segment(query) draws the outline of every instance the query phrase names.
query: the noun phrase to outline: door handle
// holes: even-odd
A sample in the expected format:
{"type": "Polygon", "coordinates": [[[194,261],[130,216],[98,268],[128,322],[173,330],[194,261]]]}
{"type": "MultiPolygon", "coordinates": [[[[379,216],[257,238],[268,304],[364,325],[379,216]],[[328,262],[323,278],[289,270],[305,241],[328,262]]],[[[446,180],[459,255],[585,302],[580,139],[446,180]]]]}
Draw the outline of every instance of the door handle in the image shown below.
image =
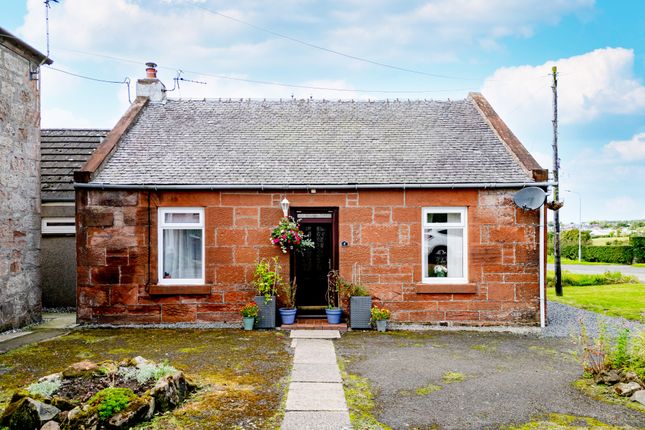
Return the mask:
{"type": "Polygon", "coordinates": [[[330,272],[332,269],[332,262],[331,257],[328,261],[328,268],[330,272]]]}

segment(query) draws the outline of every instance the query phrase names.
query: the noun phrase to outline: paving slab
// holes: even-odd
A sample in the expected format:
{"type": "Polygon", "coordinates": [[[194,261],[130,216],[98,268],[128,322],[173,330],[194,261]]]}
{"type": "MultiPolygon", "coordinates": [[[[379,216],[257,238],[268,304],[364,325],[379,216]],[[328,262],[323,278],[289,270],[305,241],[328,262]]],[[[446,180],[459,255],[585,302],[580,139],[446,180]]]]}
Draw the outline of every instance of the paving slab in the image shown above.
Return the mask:
{"type": "Polygon", "coordinates": [[[290,334],[290,338],[300,339],[304,338],[309,339],[337,339],[341,337],[339,330],[292,330],[290,334]]]}
{"type": "Polygon", "coordinates": [[[321,364],[299,363],[295,363],[292,369],[291,380],[295,382],[334,382],[338,383],[342,382],[341,375],[337,364],[321,364]]]}
{"type": "Polygon", "coordinates": [[[76,322],[76,313],[42,313],[42,323],[37,325],[33,327],[34,330],[41,329],[65,329],[74,328],[78,326],[76,322]]]}
{"type": "Polygon", "coordinates": [[[308,339],[298,339],[294,354],[294,363],[325,364],[337,364],[335,350],[332,341],[328,340],[308,339]]]}
{"type": "Polygon", "coordinates": [[[301,382],[292,382],[289,387],[286,405],[286,411],[347,411],[343,388],[341,383],[323,383],[301,382]]]}
{"type": "Polygon", "coordinates": [[[291,411],[286,413],[280,430],[301,430],[305,429],[310,430],[347,430],[351,429],[350,419],[348,412],[334,411],[318,411],[314,412],[304,411],[291,411]]]}
{"type": "Polygon", "coordinates": [[[32,333],[31,331],[19,331],[15,332],[11,332],[4,334],[0,335],[0,343],[14,339],[23,336],[28,335],[32,333]]]}

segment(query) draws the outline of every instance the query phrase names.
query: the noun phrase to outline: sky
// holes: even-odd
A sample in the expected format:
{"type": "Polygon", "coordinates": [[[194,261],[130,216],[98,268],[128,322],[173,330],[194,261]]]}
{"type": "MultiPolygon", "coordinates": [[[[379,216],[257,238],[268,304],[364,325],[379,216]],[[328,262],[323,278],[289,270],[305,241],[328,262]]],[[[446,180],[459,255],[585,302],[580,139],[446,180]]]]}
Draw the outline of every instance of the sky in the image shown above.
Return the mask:
{"type": "MultiPolygon", "coordinates": [[[[112,128],[134,98],[136,80],[145,76],[145,62],[152,61],[159,65],[159,78],[174,91],[167,94],[173,98],[336,99],[463,99],[472,91],[480,91],[543,167],[552,169],[552,66],[558,67],[559,150],[561,161],[560,182],[565,205],[560,211],[561,221],[577,223],[582,202],[582,221],[645,219],[645,1],[635,0],[289,0],[273,1],[251,0],[60,0],[49,8],[49,55],[55,63],[42,69],[42,128],[112,128]],[[65,72],[112,82],[101,82],[70,75],[65,72]],[[176,77],[185,79],[174,86],[176,77]]],[[[38,49],[47,52],[44,0],[0,0],[0,25],[38,49]]]]}

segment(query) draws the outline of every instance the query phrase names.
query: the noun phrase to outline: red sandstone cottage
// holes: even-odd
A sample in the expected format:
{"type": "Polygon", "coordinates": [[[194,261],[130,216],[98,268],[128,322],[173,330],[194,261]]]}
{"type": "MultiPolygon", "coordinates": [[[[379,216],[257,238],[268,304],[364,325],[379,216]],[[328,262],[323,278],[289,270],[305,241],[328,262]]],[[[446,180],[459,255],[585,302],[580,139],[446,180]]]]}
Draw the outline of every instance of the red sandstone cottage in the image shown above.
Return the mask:
{"type": "Polygon", "coordinates": [[[479,93],[459,101],[328,101],[166,100],[163,84],[153,77],[138,82],[138,97],[85,166],[75,173],[77,220],[77,304],[80,323],[117,323],[222,322],[239,323],[239,308],[256,294],[250,283],[259,258],[279,256],[287,280],[298,275],[298,306],[322,306],[328,269],[339,269],[343,278],[357,280],[368,288],[375,302],[392,310],[393,323],[437,323],[483,325],[536,325],[540,322],[540,236],[546,233],[540,225],[540,210],[524,211],[512,203],[514,193],[526,186],[546,187],[547,175],[479,93]],[[289,200],[289,210],[317,245],[304,258],[285,254],[269,242],[269,233],[282,217],[281,200],[289,200]],[[435,266],[447,266],[447,277],[436,277],[435,266]]]}

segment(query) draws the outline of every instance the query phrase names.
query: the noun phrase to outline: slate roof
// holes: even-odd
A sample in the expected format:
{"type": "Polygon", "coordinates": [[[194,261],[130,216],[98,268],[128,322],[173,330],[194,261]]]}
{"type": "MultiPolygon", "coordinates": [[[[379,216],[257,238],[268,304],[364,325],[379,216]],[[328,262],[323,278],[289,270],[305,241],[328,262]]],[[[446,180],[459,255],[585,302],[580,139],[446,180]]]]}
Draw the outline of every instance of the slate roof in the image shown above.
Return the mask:
{"type": "Polygon", "coordinates": [[[294,100],[282,101],[262,101],[174,100],[146,105],[137,120],[121,138],[115,151],[103,164],[91,182],[95,184],[138,185],[309,185],[314,186],[356,184],[493,184],[534,182],[531,173],[508,148],[470,98],[457,101],[380,101],[374,102],[294,100]]]}
{"type": "Polygon", "coordinates": [[[93,129],[41,129],[41,201],[74,201],[73,171],[81,167],[89,158],[92,153],[101,142],[102,138],[106,136],[109,130],[93,129]]]}

